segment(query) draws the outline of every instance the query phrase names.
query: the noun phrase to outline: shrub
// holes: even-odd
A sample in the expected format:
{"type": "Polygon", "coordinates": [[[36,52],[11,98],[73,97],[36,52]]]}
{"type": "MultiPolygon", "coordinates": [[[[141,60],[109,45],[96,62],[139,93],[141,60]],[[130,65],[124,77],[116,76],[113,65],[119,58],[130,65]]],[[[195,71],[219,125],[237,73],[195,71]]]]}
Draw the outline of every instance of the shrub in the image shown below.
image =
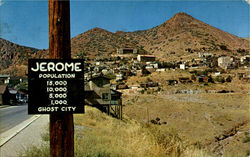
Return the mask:
{"type": "Polygon", "coordinates": [[[196,77],[193,73],[191,76],[191,80],[196,81],[196,77]]]}
{"type": "Polygon", "coordinates": [[[205,70],[201,72],[201,75],[207,75],[208,74],[208,70],[205,70]]]}
{"type": "Polygon", "coordinates": [[[232,81],[232,77],[230,75],[226,78],[226,82],[231,82],[232,81]]]}
{"type": "Polygon", "coordinates": [[[223,50],[228,50],[226,45],[219,45],[220,49],[223,50]]]}
{"type": "Polygon", "coordinates": [[[23,82],[17,85],[16,86],[17,90],[24,92],[27,92],[28,90],[28,83],[27,82],[23,82]]]}
{"type": "Polygon", "coordinates": [[[208,82],[213,83],[214,83],[214,81],[211,75],[209,76],[208,77],[208,82]]]}
{"type": "Polygon", "coordinates": [[[173,39],[168,39],[169,42],[173,42],[175,40],[173,39]]]}
{"type": "Polygon", "coordinates": [[[110,79],[115,79],[116,78],[115,74],[111,73],[108,74],[104,76],[110,79]]]}
{"type": "Polygon", "coordinates": [[[50,156],[50,151],[49,144],[44,144],[40,147],[32,146],[27,148],[24,153],[25,154],[19,154],[19,156],[24,157],[46,157],[50,156]]]}
{"type": "Polygon", "coordinates": [[[238,50],[237,48],[237,52],[240,53],[245,53],[247,51],[244,49],[239,48],[238,50]]]}
{"type": "Polygon", "coordinates": [[[242,140],[243,143],[249,143],[250,141],[250,137],[249,136],[245,136],[242,140]]]}
{"type": "Polygon", "coordinates": [[[217,76],[215,79],[217,82],[224,83],[225,81],[224,77],[220,76],[217,76]]]}

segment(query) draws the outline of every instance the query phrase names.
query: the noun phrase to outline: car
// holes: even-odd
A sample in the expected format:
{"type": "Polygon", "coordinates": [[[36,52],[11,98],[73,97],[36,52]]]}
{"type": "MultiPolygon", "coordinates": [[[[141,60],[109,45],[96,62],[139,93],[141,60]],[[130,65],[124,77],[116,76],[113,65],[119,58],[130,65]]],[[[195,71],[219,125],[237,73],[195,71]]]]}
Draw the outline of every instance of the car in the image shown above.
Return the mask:
{"type": "Polygon", "coordinates": [[[19,99],[19,102],[23,103],[27,103],[27,99],[23,98],[25,99],[19,99]]]}

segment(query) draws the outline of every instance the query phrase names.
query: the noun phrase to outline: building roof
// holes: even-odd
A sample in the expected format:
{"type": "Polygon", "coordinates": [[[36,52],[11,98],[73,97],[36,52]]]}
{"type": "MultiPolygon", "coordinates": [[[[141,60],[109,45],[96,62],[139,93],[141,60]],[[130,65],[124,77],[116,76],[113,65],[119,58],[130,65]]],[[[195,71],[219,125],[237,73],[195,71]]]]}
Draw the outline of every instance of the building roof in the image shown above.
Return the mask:
{"type": "Polygon", "coordinates": [[[14,89],[9,89],[10,94],[17,94],[18,91],[14,89]]]}
{"type": "Polygon", "coordinates": [[[84,91],[92,91],[94,90],[91,90],[90,86],[88,85],[90,84],[86,84],[85,86],[84,84],[84,91]]]}
{"type": "Polygon", "coordinates": [[[122,95],[122,93],[116,90],[111,89],[111,94],[117,94],[122,95]]]}
{"type": "Polygon", "coordinates": [[[157,56],[151,55],[139,55],[142,57],[150,57],[155,58],[157,56]]]}
{"type": "Polygon", "coordinates": [[[132,50],[136,48],[129,47],[125,47],[127,48],[122,48],[120,49],[127,50],[132,50]]]}
{"type": "Polygon", "coordinates": [[[7,74],[0,74],[0,78],[7,78],[11,76],[7,74]]]}

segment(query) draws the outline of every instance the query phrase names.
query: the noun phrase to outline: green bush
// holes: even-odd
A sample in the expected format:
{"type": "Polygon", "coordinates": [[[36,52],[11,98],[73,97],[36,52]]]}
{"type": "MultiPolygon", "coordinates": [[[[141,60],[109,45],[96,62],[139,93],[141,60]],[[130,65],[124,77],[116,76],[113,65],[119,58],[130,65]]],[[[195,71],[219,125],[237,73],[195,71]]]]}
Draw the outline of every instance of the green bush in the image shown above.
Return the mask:
{"type": "Polygon", "coordinates": [[[222,83],[226,82],[225,81],[224,77],[220,76],[217,76],[215,79],[215,81],[222,83]]]}
{"type": "Polygon", "coordinates": [[[245,143],[246,143],[250,142],[250,137],[249,136],[245,136],[247,137],[243,138],[242,142],[245,143]]]}
{"type": "Polygon", "coordinates": [[[219,45],[220,49],[223,50],[228,50],[226,45],[219,45]]]}
{"type": "Polygon", "coordinates": [[[45,144],[44,144],[40,147],[33,146],[29,147],[25,150],[24,154],[19,154],[20,157],[49,157],[50,155],[50,151],[49,144],[47,143],[45,144]]]}
{"type": "Polygon", "coordinates": [[[28,83],[26,82],[21,82],[23,83],[18,83],[20,84],[16,85],[16,89],[23,92],[28,92],[28,83]]]}
{"type": "Polygon", "coordinates": [[[110,79],[115,79],[116,78],[115,74],[111,73],[108,74],[104,76],[110,79]]]}
{"type": "Polygon", "coordinates": [[[196,81],[196,77],[193,73],[191,76],[191,80],[196,81]]]}
{"type": "Polygon", "coordinates": [[[226,78],[226,82],[231,82],[232,81],[232,77],[230,75],[226,78]]]}

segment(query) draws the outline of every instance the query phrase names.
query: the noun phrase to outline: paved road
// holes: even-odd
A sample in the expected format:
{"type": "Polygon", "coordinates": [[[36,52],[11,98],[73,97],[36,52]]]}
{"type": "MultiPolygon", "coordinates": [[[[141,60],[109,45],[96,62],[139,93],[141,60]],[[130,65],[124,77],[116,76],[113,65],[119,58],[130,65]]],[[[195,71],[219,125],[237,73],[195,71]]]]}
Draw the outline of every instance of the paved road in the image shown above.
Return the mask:
{"type": "Polygon", "coordinates": [[[34,115],[28,115],[28,106],[27,104],[23,104],[25,105],[13,106],[2,108],[0,108],[0,134],[12,128],[17,125],[33,116],[34,115]]]}
{"type": "Polygon", "coordinates": [[[20,156],[21,153],[25,151],[25,149],[26,149],[30,147],[35,146],[39,147],[42,144],[48,144],[43,141],[41,135],[45,133],[49,133],[48,126],[49,120],[49,116],[47,115],[42,115],[21,131],[7,142],[2,146],[0,148],[0,157],[15,157],[20,156]]]}

